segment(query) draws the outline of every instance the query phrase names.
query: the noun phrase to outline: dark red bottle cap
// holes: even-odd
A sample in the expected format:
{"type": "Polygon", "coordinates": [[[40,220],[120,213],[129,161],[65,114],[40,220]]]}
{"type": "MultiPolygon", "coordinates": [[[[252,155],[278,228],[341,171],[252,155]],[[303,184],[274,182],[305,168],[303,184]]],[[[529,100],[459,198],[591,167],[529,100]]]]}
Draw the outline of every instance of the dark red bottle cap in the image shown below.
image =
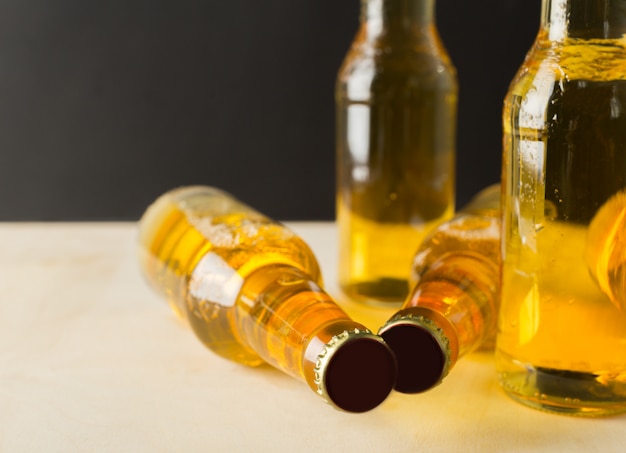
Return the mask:
{"type": "Polygon", "coordinates": [[[346,331],[334,337],[326,346],[324,352],[320,355],[315,370],[318,393],[324,397],[327,401],[338,408],[346,411],[359,413],[368,411],[376,407],[384,401],[393,389],[396,376],[396,363],[393,353],[381,338],[366,330],[346,331]]]}
{"type": "Polygon", "coordinates": [[[450,366],[450,352],[449,341],[440,328],[432,321],[422,316],[415,316],[411,314],[406,314],[391,319],[378,333],[394,352],[398,367],[395,390],[404,393],[421,393],[438,385],[447,374],[450,366]]]}

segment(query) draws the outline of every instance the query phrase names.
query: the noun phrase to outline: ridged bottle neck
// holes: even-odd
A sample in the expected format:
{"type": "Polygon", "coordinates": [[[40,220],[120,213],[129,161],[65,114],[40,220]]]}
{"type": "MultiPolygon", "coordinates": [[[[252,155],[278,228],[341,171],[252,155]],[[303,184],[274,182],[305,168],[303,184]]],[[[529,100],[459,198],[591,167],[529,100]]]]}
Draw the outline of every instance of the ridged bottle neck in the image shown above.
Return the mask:
{"type": "Polygon", "coordinates": [[[561,41],[567,38],[592,39],[612,39],[621,38],[626,32],[626,0],[542,0],[542,11],[541,28],[546,31],[550,40],[555,41],[561,41]]]}
{"type": "Polygon", "coordinates": [[[398,375],[395,389],[404,393],[418,393],[429,389],[439,384],[460,357],[480,346],[483,341],[495,333],[499,272],[497,264],[490,258],[473,251],[463,251],[445,255],[426,272],[401,309],[380,329],[379,333],[395,353],[398,364],[398,375]]]}
{"type": "Polygon", "coordinates": [[[435,0],[361,0],[361,24],[367,24],[371,34],[380,33],[385,30],[412,31],[418,29],[427,27],[433,24],[434,18],[435,0]]]}

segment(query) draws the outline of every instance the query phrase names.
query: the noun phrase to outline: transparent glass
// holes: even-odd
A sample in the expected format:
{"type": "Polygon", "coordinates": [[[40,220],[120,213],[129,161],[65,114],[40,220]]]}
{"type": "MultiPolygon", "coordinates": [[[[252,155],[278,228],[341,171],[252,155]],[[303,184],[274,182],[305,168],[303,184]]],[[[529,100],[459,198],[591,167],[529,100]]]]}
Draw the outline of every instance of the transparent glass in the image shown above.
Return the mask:
{"type": "Polygon", "coordinates": [[[626,185],[626,0],[544,0],[542,23],[536,40],[510,87],[504,106],[503,209],[503,254],[502,297],[496,353],[500,384],[509,395],[524,404],[540,409],[573,415],[596,416],[626,411],[626,312],[624,304],[626,185]]]}
{"type": "Polygon", "coordinates": [[[408,379],[420,379],[421,385],[405,382],[405,389],[396,387],[397,390],[413,393],[421,392],[439,384],[460,357],[478,348],[492,349],[494,345],[498,309],[500,301],[500,206],[501,189],[498,184],[483,190],[465,207],[450,220],[441,224],[427,236],[415,255],[410,279],[414,287],[401,308],[379,332],[395,352],[398,363],[398,383],[408,379]],[[411,326],[423,330],[435,338],[436,348],[440,349],[440,354],[430,354],[423,344],[410,345],[411,335],[398,336],[396,340],[389,332],[395,328],[406,329],[411,326]],[[429,367],[428,360],[441,361],[442,368],[434,370],[431,382],[423,379],[424,370],[429,367]]]}
{"type": "Polygon", "coordinates": [[[362,325],[351,320],[346,314],[321,288],[322,278],[316,258],[305,242],[283,225],[266,217],[221,191],[211,187],[193,186],[174,190],[159,197],[145,212],[139,224],[140,258],[141,269],[152,286],[167,299],[178,316],[187,322],[204,345],[224,358],[252,366],[268,363],[290,375],[305,380],[311,388],[338,408],[358,412],[373,408],[383,400],[392,388],[385,381],[395,369],[391,353],[383,342],[372,335],[362,325]],[[332,382],[325,382],[330,362],[338,370],[348,358],[352,368],[342,376],[331,376],[332,382]],[[358,380],[359,384],[346,389],[343,380],[358,380]],[[368,372],[370,365],[383,373],[368,372]]]}
{"type": "Polygon", "coordinates": [[[336,85],[337,155],[337,219],[339,230],[339,283],[343,292],[355,301],[377,304],[401,304],[408,294],[408,272],[414,252],[428,231],[453,215],[455,186],[455,146],[457,89],[456,72],[441,42],[433,18],[434,0],[362,0],[361,26],[339,72],[336,85]]]}

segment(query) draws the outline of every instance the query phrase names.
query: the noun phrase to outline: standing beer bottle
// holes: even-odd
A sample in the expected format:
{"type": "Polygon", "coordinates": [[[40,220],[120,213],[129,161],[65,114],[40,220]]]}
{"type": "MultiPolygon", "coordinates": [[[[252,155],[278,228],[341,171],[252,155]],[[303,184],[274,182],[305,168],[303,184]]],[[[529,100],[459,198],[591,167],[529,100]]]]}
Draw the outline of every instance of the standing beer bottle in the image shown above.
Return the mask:
{"type": "Polygon", "coordinates": [[[378,304],[401,303],[408,294],[408,275],[413,254],[427,232],[436,225],[452,216],[454,209],[454,183],[457,88],[456,73],[439,38],[434,20],[434,0],[362,0],[360,28],[339,72],[336,86],[337,152],[337,219],[339,230],[339,283],[343,292],[354,301],[378,304]]]}
{"type": "Polygon", "coordinates": [[[537,38],[510,87],[504,106],[503,205],[503,256],[502,295],[496,355],[500,384],[510,396],[523,404],[548,411],[586,416],[597,416],[626,411],[626,306],[624,302],[626,245],[626,0],[543,0],[542,21],[537,38]]]}
{"type": "Polygon", "coordinates": [[[478,348],[493,349],[495,336],[500,286],[500,185],[493,185],[483,190],[452,219],[440,225],[428,235],[417,251],[412,268],[411,280],[413,287],[409,296],[399,311],[380,329],[379,333],[394,352],[398,366],[398,372],[395,389],[404,393],[421,393],[439,384],[452,368],[460,357],[478,348]]]}
{"type": "Polygon", "coordinates": [[[384,400],[393,388],[396,367],[393,355],[383,340],[349,318],[323,290],[320,269],[313,254],[305,242],[283,225],[268,218],[223,192],[211,187],[193,186],[173,190],[161,196],[147,209],[140,222],[139,232],[141,269],[152,286],[167,299],[175,312],[188,323],[204,345],[220,356],[246,365],[255,366],[265,362],[301,380],[333,406],[349,412],[363,412],[374,408],[384,400]]]}

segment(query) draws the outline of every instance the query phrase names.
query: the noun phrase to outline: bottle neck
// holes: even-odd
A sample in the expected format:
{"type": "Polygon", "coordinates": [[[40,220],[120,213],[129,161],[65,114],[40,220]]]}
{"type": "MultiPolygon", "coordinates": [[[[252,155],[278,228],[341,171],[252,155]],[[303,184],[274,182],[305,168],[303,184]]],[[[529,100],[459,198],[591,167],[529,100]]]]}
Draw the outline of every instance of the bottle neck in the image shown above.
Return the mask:
{"type": "Polygon", "coordinates": [[[562,41],[566,38],[593,39],[612,39],[621,38],[626,32],[626,0],[542,0],[542,11],[541,28],[548,33],[549,39],[553,41],[562,41]]]}
{"type": "Polygon", "coordinates": [[[369,35],[377,35],[385,31],[395,30],[408,32],[426,28],[432,24],[434,20],[434,4],[435,0],[361,0],[361,23],[367,25],[369,35]]]}
{"type": "Polygon", "coordinates": [[[495,334],[496,315],[498,305],[499,273],[498,259],[491,256],[491,252],[486,253],[467,250],[446,254],[436,261],[422,277],[405,302],[403,308],[419,307],[423,316],[430,317],[447,333],[446,324],[437,318],[443,318],[454,327],[450,340],[453,352],[460,357],[480,346],[482,342],[495,334]],[[457,344],[457,352],[453,344],[457,344]]]}

